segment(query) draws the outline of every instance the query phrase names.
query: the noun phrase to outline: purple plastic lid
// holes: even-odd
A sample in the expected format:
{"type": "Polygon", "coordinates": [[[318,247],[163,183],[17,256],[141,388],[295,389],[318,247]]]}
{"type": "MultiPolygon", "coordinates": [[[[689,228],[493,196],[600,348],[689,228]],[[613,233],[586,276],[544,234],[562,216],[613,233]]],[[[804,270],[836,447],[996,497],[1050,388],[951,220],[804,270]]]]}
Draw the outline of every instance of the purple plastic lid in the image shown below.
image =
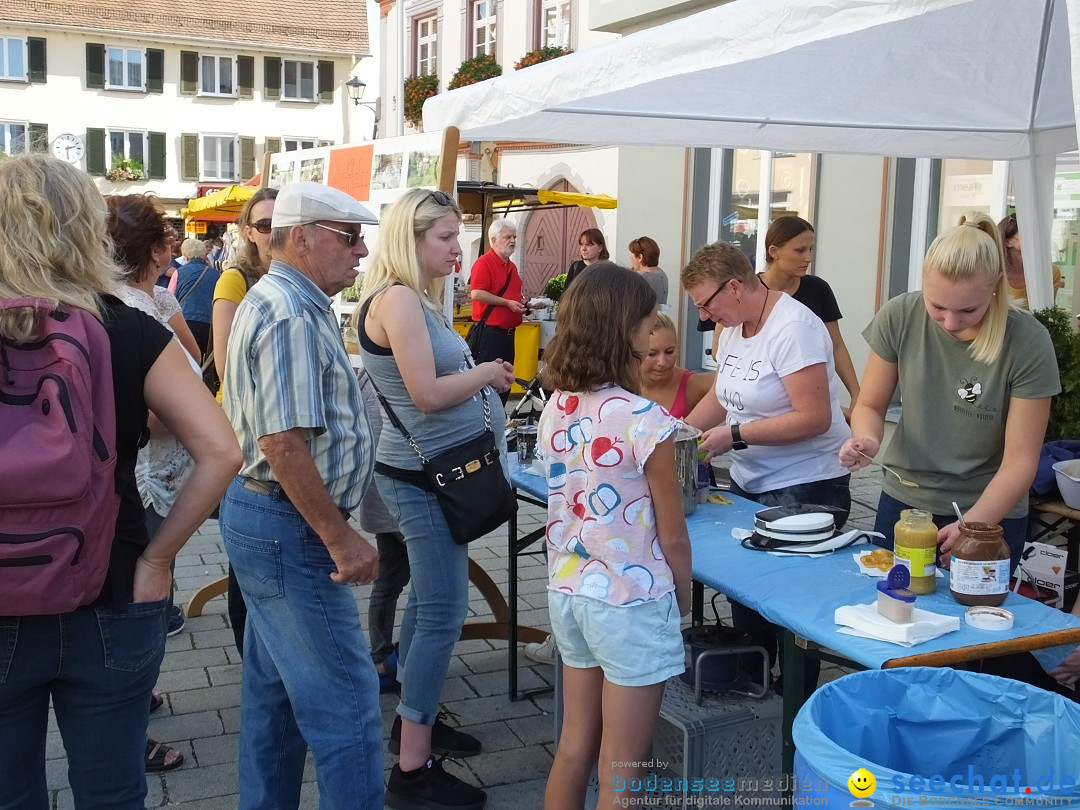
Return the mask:
{"type": "Polygon", "coordinates": [[[916,601],[916,594],[909,590],[910,580],[910,572],[904,565],[895,565],[889,572],[885,579],[877,583],[877,589],[888,596],[903,602],[912,603],[916,601]]]}

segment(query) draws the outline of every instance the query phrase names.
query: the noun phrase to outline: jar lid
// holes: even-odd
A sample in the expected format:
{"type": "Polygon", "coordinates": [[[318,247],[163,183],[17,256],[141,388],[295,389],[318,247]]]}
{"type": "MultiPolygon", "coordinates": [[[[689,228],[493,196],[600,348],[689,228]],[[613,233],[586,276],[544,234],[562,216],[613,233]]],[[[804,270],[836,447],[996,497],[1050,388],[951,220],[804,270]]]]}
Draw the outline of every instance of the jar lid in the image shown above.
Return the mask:
{"type": "Polygon", "coordinates": [[[965,618],[967,624],[977,629],[993,631],[1003,631],[1013,628],[1014,618],[1011,612],[1003,608],[987,606],[974,606],[966,609],[965,618]]]}

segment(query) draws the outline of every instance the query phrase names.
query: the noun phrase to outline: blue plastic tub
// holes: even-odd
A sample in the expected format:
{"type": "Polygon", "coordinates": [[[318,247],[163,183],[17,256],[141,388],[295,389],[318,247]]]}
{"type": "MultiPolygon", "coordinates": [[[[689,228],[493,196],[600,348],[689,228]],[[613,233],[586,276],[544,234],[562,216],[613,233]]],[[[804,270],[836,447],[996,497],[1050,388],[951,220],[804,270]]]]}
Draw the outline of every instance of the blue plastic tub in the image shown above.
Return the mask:
{"type": "Polygon", "coordinates": [[[1034,807],[1080,807],[1080,707],[1066,698],[1008,679],[945,668],[917,667],[854,673],[821,687],[802,708],[794,722],[796,804],[837,806],[920,807],[1017,806],[1034,807]],[[872,788],[864,778],[849,789],[849,780],[861,767],[874,776],[872,788]]]}

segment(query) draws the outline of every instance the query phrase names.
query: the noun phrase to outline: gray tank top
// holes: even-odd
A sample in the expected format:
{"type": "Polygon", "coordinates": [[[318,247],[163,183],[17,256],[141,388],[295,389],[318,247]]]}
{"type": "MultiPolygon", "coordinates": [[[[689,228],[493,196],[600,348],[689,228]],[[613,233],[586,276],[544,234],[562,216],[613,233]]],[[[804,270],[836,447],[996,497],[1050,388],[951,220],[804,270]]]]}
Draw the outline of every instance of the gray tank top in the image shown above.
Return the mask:
{"type": "MultiPolygon", "coordinates": [[[[486,396],[491,410],[492,427],[500,453],[506,458],[505,431],[505,414],[499,397],[490,386],[458,404],[431,414],[422,413],[413,402],[402,379],[397,362],[390,350],[375,344],[366,333],[366,306],[359,321],[358,335],[364,366],[376,386],[424,454],[429,459],[452,447],[481,434],[485,428],[482,396],[486,396]]],[[[424,306],[425,321],[433,352],[436,377],[464,372],[475,365],[466,343],[447,321],[424,306]]],[[[420,470],[422,463],[398,429],[387,418],[379,440],[376,457],[383,464],[407,470],[420,470]]]]}

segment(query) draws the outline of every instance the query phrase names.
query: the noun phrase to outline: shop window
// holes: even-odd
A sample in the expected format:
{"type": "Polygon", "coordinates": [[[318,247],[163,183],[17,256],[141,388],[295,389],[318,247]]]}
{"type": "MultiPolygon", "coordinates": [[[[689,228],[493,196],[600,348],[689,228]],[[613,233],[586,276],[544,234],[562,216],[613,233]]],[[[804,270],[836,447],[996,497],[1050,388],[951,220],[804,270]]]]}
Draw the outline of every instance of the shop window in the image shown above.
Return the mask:
{"type": "Polygon", "coordinates": [[[472,51],[471,56],[495,55],[496,37],[496,3],[492,0],[472,0],[470,13],[472,38],[471,37],[472,51]]]}
{"type": "Polygon", "coordinates": [[[231,56],[224,56],[203,54],[200,58],[200,95],[209,95],[229,97],[236,97],[235,70],[235,59],[231,56]]]}
{"type": "Polygon", "coordinates": [[[144,91],[144,54],[142,50],[111,46],[106,49],[106,89],[133,90],[144,91]]]}
{"type": "Polygon", "coordinates": [[[233,181],[237,176],[237,139],[235,135],[201,135],[201,179],[208,180],[233,181]]]}
{"type": "Polygon", "coordinates": [[[291,60],[282,60],[283,76],[282,97],[289,100],[310,101],[315,101],[315,62],[291,60]]]}

